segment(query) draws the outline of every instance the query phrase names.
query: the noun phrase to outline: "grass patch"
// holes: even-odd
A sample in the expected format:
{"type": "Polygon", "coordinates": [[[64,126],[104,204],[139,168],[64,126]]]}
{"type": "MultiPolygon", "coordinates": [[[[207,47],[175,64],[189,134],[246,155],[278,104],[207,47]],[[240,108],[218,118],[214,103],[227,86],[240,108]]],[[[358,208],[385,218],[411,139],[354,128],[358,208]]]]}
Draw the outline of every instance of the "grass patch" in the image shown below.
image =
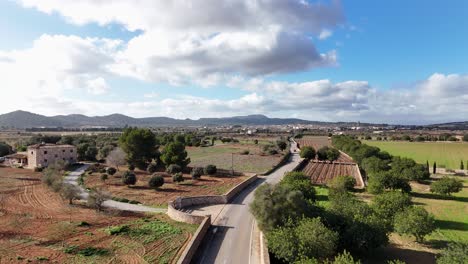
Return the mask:
{"type": "Polygon", "coordinates": [[[363,143],[373,146],[377,146],[382,150],[386,151],[393,155],[411,158],[419,163],[424,164],[429,161],[431,168],[434,161],[436,162],[438,167],[444,167],[452,169],[459,169],[461,159],[466,166],[468,154],[468,144],[460,142],[417,142],[395,141],[363,141],[363,143]]]}
{"type": "Polygon", "coordinates": [[[320,206],[327,207],[329,204],[329,197],[328,199],[329,192],[328,188],[326,186],[316,185],[314,187],[316,191],[316,201],[320,206]]]}

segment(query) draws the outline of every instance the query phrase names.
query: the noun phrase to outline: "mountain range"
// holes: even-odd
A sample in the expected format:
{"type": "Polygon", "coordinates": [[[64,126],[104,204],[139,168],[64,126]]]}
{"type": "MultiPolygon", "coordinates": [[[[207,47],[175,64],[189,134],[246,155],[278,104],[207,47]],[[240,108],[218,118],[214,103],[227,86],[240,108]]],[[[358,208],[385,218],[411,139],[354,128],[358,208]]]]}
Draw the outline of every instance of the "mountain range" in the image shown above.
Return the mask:
{"type": "Polygon", "coordinates": [[[166,117],[157,117],[135,118],[120,114],[114,114],[103,116],[88,116],[77,114],[50,116],[46,116],[20,110],[0,115],[0,127],[16,128],[20,129],[40,127],[55,127],[72,128],[96,126],[105,127],[117,127],[132,126],[147,127],[170,126],[209,126],[232,125],[275,125],[298,124],[327,124],[324,122],[320,122],[289,118],[272,118],[262,115],[256,115],[240,116],[220,118],[201,118],[197,120],[189,119],[177,119],[166,117]]]}

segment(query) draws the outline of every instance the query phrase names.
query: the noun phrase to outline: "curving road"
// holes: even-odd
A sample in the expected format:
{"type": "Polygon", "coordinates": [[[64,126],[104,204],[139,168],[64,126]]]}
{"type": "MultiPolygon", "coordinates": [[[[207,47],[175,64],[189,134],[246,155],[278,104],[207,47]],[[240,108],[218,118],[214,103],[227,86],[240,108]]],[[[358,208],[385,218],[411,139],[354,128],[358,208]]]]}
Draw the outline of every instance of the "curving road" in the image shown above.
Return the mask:
{"type": "MultiPolygon", "coordinates": [[[[265,177],[258,180],[243,191],[230,203],[222,206],[212,219],[213,223],[196,255],[191,263],[221,263],[225,264],[232,263],[243,263],[247,264],[254,263],[261,263],[258,247],[255,229],[256,224],[253,216],[249,211],[249,205],[253,200],[254,191],[257,187],[265,182],[272,184],[276,184],[281,180],[285,173],[294,169],[301,160],[297,152],[296,144],[292,140],[291,145],[291,150],[292,154],[290,160],[284,165],[265,177]]],[[[204,212],[211,211],[214,209],[200,207],[197,210],[204,212]]]]}
{"type": "MultiPolygon", "coordinates": [[[[166,213],[167,209],[149,207],[149,206],[125,203],[111,200],[106,200],[103,204],[104,207],[116,209],[125,211],[142,212],[166,213]]],[[[64,183],[71,184],[77,186],[80,191],[80,198],[86,200],[89,195],[87,191],[78,184],[78,179],[85,171],[89,165],[86,164],[71,172],[64,177],[64,183]]]]}

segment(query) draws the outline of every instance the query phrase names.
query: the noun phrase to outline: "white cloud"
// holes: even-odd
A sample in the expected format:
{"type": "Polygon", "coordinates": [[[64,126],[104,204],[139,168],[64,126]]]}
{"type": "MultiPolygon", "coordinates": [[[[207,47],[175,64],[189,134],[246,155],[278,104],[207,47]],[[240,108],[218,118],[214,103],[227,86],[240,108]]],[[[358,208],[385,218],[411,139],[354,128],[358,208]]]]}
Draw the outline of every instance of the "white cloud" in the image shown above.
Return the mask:
{"type": "Polygon", "coordinates": [[[148,93],[144,94],[144,98],[155,98],[159,97],[159,94],[156,92],[150,92],[152,93],[148,93]]]}
{"type": "Polygon", "coordinates": [[[95,95],[101,95],[107,93],[110,89],[110,88],[105,79],[101,77],[97,77],[99,78],[88,80],[87,82],[88,92],[95,95]]]}
{"type": "Polygon", "coordinates": [[[320,40],[324,40],[332,36],[333,32],[333,31],[327,29],[323,29],[320,33],[318,37],[320,40]]]}
{"type": "Polygon", "coordinates": [[[255,76],[300,71],[316,68],[336,65],[336,51],[318,52],[309,37],[310,34],[318,35],[326,28],[332,28],[344,20],[340,2],[334,0],[329,4],[317,3],[295,0],[284,1],[274,0],[260,0],[256,1],[246,0],[206,0],[192,1],[140,0],[136,1],[116,0],[112,1],[74,0],[18,0],[24,7],[31,7],[49,14],[56,12],[63,16],[69,21],[80,25],[95,22],[101,25],[116,23],[123,25],[128,30],[142,30],[143,33],[129,41],[126,48],[115,57],[117,62],[110,67],[114,73],[153,82],[167,82],[171,84],[194,83],[209,86],[215,85],[224,74],[255,76]]]}

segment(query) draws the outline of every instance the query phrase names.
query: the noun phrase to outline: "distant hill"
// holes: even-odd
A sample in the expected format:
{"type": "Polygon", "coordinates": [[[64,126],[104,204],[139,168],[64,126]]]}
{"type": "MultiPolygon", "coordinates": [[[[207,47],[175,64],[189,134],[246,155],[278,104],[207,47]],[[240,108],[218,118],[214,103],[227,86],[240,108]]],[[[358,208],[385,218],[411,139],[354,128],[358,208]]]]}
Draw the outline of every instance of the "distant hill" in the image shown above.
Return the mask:
{"type": "Polygon", "coordinates": [[[187,119],[177,119],[166,117],[158,117],[136,118],[131,117],[120,114],[115,114],[104,116],[96,116],[90,117],[83,115],[75,114],[67,115],[49,116],[51,117],[36,114],[24,111],[16,111],[0,115],[0,127],[6,127],[23,129],[37,127],[57,127],[72,128],[90,126],[117,127],[122,127],[126,125],[131,126],[144,126],[148,127],[169,126],[207,126],[230,125],[276,125],[299,124],[327,124],[324,122],[318,122],[299,119],[288,118],[284,119],[280,118],[272,118],[262,115],[256,115],[240,116],[221,118],[202,118],[197,120],[187,119]]]}

